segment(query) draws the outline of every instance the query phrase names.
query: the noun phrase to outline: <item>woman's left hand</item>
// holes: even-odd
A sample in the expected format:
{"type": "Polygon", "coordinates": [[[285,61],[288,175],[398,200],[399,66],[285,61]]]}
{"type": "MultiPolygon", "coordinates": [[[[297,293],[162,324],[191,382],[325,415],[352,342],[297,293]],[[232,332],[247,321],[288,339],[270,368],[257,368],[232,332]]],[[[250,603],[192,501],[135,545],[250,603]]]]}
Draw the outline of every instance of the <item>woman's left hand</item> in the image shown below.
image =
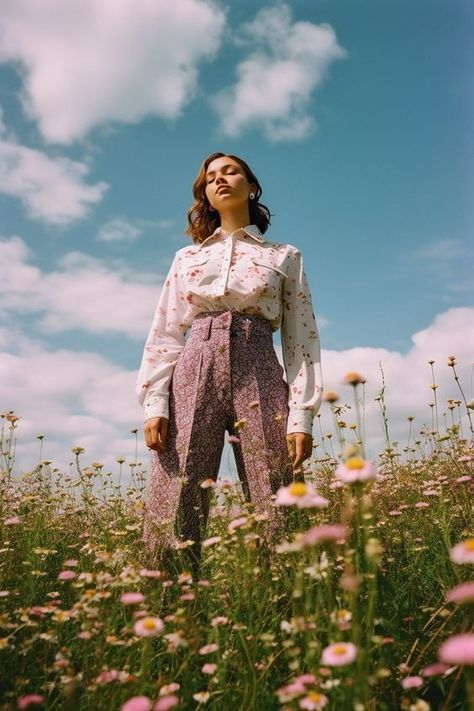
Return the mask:
{"type": "Polygon", "coordinates": [[[301,469],[301,464],[312,455],[313,441],[312,436],[307,433],[291,433],[286,435],[289,456],[292,461],[293,472],[296,473],[297,470],[301,469]]]}

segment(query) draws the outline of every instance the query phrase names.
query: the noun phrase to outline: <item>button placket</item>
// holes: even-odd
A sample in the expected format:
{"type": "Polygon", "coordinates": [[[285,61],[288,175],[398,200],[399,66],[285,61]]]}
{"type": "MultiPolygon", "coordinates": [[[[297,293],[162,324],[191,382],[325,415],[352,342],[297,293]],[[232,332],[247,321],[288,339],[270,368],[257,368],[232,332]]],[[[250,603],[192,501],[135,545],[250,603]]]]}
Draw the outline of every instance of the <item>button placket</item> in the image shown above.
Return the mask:
{"type": "Polygon", "coordinates": [[[234,235],[232,234],[226,244],[226,252],[224,262],[222,292],[223,296],[227,287],[228,278],[232,256],[234,241],[234,235]]]}
{"type": "Polygon", "coordinates": [[[221,296],[223,292],[221,292],[222,276],[224,268],[225,260],[225,245],[223,249],[221,244],[215,246],[216,253],[213,259],[220,262],[219,272],[219,276],[214,282],[213,286],[209,288],[209,296],[217,297],[221,296]]]}

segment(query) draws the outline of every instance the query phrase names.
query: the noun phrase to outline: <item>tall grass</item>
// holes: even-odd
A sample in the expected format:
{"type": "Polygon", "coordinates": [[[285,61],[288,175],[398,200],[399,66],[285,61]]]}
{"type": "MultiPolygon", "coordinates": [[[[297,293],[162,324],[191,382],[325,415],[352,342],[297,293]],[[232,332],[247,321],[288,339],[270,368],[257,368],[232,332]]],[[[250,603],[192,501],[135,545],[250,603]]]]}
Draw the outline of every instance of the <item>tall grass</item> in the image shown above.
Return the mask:
{"type": "MultiPolygon", "coordinates": [[[[187,541],[155,569],[149,568],[141,540],[147,471],[134,459],[126,491],[100,463],[83,464],[84,450],[76,446],[74,467],[66,475],[41,458],[44,435],[39,435],[39,463],[23,477],[14,474],[14,446],[20,419],[13,411],[2,414],[2,467],[0,511],[0,648],[1,708],[165,710],[198,708],[255,710],[294,709],[380,710],[474,709],[473,592],[474,530],[472,512],[474,456],[470,400],[448,401],[451,420],[441,427],[438,401],[432,408],[432,427],[415,439],[411,426],[403,460],[391,439],[383,389],[378,398],[387,445],[376,463],[365,460],[364,377],[350,372],[344,379],[353,388],[356,423],[347,425],[337,393],[324,393],[334,416],[335,435],[321,433],[316,455],[305,472],[305,480],[278,493],[287,514],[285,535],[268,547],[264,542],[265,519],[244,502],[237,483],[219,480],[213,487],[215,496],[208,527],[199,578],[193,579],[187,564],[187,541]],[[311,503],[314,490],[319,494],[317,506],[311,503]]],[[[449,363],[462,394],[453,357],[449,363]]],[[[118,459],[120,480],[124,461],[118,459]]]]}

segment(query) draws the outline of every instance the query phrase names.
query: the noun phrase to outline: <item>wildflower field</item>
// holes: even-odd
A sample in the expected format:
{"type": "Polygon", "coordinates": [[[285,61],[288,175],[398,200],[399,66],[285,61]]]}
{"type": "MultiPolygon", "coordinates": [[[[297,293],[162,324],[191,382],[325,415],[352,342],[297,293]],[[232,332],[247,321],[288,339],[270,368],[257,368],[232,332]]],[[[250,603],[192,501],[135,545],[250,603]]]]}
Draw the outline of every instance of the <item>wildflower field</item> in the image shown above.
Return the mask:
{"type": "Polygon", "coordinates": [[[474,709],[474,530],[472,512],[474,445],[471,415],[474,405],[464,397],[452,357],[449,361],[461,399],[449,400],[441,417],[434,384],[429,426],[416,433],[412,418],[408,416],[407,443],[400,452],[391,439],[383,392],[378,399],[387,445],[374,461],[365,458],[364,378],[353,372],[344,378],[353,405],[344,404],[335,392],[325,392],[323,407],[334,414],[334,432],[316,436],[314,454],[305,470],[305,479],[280,490],[272,504],[286,511],[286,534],[273,546],[260,545],[265,517],[243,501],[238,484],[224,480],[202,482],[214,490],[215,497],[204,543],[200,576],[194,580],[187,565],[187,540],[157,570],[146,566],[141,536],[149,463],[131,462],[130,475],[122,473],[124,459],[118,459],[119,472],[106,472],[99,462],[85,464],[86,452],[75,446],[74,467],[66,474],[41,457],[44,436],[39,434],[40,461],[29,473],[15,474],[14,451],[17,432],[21,435],[21,417],[10,411],[2,415],[1,535],[0,558],[0,709],[76,709],[137,711],[195,709],[258,711],[310,709],[364,710],[407,709],[411,711],[474,709]]]}

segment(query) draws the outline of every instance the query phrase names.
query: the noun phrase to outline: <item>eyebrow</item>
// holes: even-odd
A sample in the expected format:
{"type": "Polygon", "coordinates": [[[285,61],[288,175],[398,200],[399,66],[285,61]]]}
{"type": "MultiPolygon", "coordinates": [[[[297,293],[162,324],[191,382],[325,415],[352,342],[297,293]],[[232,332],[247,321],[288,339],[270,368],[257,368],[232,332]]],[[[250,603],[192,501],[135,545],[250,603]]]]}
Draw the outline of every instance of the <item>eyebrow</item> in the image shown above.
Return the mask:
{"type": "MultiPolygon", "coordinates": [[[[222,167],[222,169],[229,167],[230,167],[238,168],[238,166],[232,163],[233,164],[224,164],[222,167]]],[[[215,173],[215,171],[210,171],[205,174],[208,176],[215,173]]]]}

